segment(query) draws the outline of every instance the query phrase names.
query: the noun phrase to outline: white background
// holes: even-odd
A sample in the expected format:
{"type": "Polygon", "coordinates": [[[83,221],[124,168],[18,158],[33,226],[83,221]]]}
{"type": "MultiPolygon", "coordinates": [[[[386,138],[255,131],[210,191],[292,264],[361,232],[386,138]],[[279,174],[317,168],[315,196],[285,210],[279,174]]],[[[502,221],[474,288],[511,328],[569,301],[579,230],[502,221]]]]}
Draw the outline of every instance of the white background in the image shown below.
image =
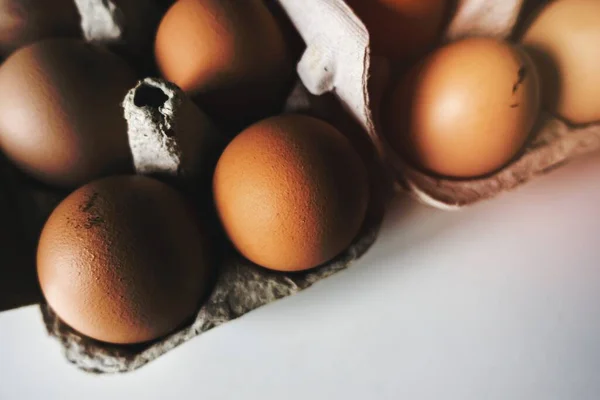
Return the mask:
{"type": "Polygon", "coordinates": [[[600,400],[600,157],[562,168],[518,191],[458,213],[437,212],[402,198],[394,203],[376,246],[355,266],[298,295],[272,304],[198,337],[138,371],[127,375],[99,376],[84,374],[65,362],[56,343],[46,336],[38,311],[32,307],[0,314],[0,399],[189,399],[283,400],[348,399],[372,400],[387,399],[455,399],[600,400]]]}

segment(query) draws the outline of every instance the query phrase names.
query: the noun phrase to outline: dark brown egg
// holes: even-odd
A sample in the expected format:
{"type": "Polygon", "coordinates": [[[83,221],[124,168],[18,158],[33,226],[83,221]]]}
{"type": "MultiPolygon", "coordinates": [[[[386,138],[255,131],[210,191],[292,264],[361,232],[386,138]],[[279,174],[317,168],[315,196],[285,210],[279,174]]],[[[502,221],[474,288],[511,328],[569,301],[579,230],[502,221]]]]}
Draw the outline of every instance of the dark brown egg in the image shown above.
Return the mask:
{"type": "Polygon", "coordinates": [[[80,17],[73,0],[0,0],[0,56],[5,57],[18,48],[46,38],[59,37],[81,37],[82,33],[80,26],[80,17]]]}
{"type": "Polygon", "coordinates": [[[39,282],[47,302],[63,321],[81,333],[97,340],[119,344],[129,344],[149,341],[169,333],[194,314],[209,289],[214,265],[207,233],[198,223],[186,200],[175,190],[157,180],[140,176],[118,176],[95,181],[77,190],[63,201],[51,215],[41,235],[37,257],[39,282]]]}
{"type": "Polygon", "coordinates": [[[123,114],[121,103],[128,90],[136,84],[136,77],[130,67],[117,56],[104,49],[78,40],[64,39],[49,39],[23,48],[12,54],[0,69],[0,147],[13,162],[29,174],[49,184],[70,187],[78,186],[99,177],[131,169],[131,157],[127,136],[127,126],[123,114]]]}

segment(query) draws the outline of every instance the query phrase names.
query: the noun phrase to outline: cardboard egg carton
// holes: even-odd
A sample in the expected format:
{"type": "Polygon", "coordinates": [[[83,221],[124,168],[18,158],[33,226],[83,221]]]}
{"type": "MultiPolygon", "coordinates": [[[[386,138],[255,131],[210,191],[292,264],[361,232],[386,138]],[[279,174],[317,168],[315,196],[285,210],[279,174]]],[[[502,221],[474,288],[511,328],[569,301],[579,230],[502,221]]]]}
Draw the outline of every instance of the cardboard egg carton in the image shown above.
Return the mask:
{"type": "MultiPolygon", "coordinates": [[[[392,81],[391,71],[385,60],[373,57],[370,53],[368,33],[356,15],[343,1],[315,1],[299,2],[280,0],[307,43],[307,49],[298,66],[299,75],[310,92],[317,95],[333,90],[346,108],[369,134],[381,159],[394,177],[397,189],[408,192],[419,201],[433,207],[448,210],[456,210],[514,189],[534,178],[549,172],[573,159],[600,149],[600,124],[573,126],[543,111],[522,152],[502,169],[484,177],[472,179],[453,179],[437,177],[424,172],[408,163],[397,155],[386,140],[384,129],[380,122],[379,109],[384,93],[392,81]],[[353,27],[346,30],[342,26],[353,27]]],[[[544,4],[547,0],[508,0],[504,1],[486,0],[459,0],[442,38],[442,44],[473,36],[483,36],[509,40],[513,37],[517,26],[530,11],[544,4]]]]}
{"type": "MultiPolygon", "coordinates": [[[[384,207],[383,195],[374,183],[372,191],[373,195],[365,221],[359,234],[350,247],[330,262],[309,271],[297,273],[286,273],[271,271],[253,264],[229,248],[225,253],[223,261],[219,266],[217,280],[209,297],[202,305],[195,316],[183,327],[163,338],[149,344],[132,346],[122,346],[103,343],[85,337],[64,324],[48,305],[42,304],[41,309],[48,332],[62,344],[66,358],[78,367],[89,372],[101,373],[124,372],[135,370],[170,350],[202,333],[245,314],[263,305],[298,292],[329,276],[346,268],[367,251],[376,239],[383,216],[384,207]]],[[[184,115],[176,110],[187,101],[184,94],[175,86],[156,79],[146,79],[130,92],[124,102],[125,114],[129,124],[130,144],[136,144],[132,148],[138,172],[155,176],[168,181],[177,180],[185,189],[185,180],[196,173],[192,170],[179,168],[185,158],[179,156],[186,151],[173,142],[165,144],[164,140],[181,136],[177,126],[185,126],[184,115]],[[164,127],[156,121],[163,121],[164,112],[172,108],[153,107],[134,104],[135,93],[147,86],[164,90],[172,104],[178,104],[171,115],[170,128],[175,131],[166,135],[164,127]]],[[[308,109],[299,110],[297,104],[307,104],[310,100],[297,98],[309,95],[301,90],[294,90],[290,102],[297,105],[290,108],[297,112],[311,113],[308,109]]],[[[370,172],[372,177],[378,169],[374,165],[370,172]]]]}
{"type": "MultiPolygon", "coordinates": [[[[99,373],[127,372],[140,367],[197,335],[278,299],[294,294],[331,275],[344,269],[366,252],[375,240],[384,214],[388,176],[392,177],[398,187],[425,203],[440,208],[453,210],[490,198],[512,189],[575,158],[600,148],[600,128],[596,125],[573,127],[550,115],[543,114],[527,146],[515,160],[497,173],[483,178],[466,180],[443,179],[428,175],[412,167],[397,156],[386,142],[379,123],[378,104],[389,81],[389,71],[384,60],[373,58],[370,53],[368,31],[344,0],[272,0],[283,10],[306,44],[306,48],[297,66],[298,80],[282,110],[310,114],[327,120],[352,138],[369,166],[374,196],[366,219],[360,234],[349,248],[330,263],[303,273],[289,274],[270,271],[254,265],[233,252],[227,252],[212,294],[188,323],[177,331],[152,343],[134,346],[116,346],[91,340],[74,331],[61,321],[46,304],[41,306],[48,332],[62,344],[67,359],[83,370],[99,373]]],[[[151,79],[140,82],[125,99],[124,106],[129,125],[130,142],[139,173],[157,173],[179,182],[185,181],[187,173],[194,174],[194,168],[179,168],[185,149],[177,142],[167,142],[165,129],[156,121],[162,121],[175,127],[185,125],[178,107],[188,101],[177,88],[163,81],[151,79]],[[135,94],[149,87],[161,90],[169,101],[170,107],[134,104],[135,94]],[[166,116],[165,109],[175,111],[166,116]]],[[[507,38],[513,33],[523,7],[523,0],[460,0],[444,35],[443,41],[450,41],[473,35],[507,38]]],[[[121,48],[128,48],[127,36],[112,34],[127,32],[127,19],[114,17],[126,15],[114,9],[112,1],[90,0],[76,0],[82,13],[87,11],[109,19],[96,28],[93,24],[94,18],[82,18],[90,24],[84,31],[88,40],[103,43],[120,43],[121,48]],[[94,36],[98,30],[109,35],[94,36]],[[114,25],[121,26],[121,30],[109,28],[114,25]]],[[[55,201],[39,201],[43,209],[55,201]]],[[[48,210],[37,213],[43,216],[48,210]]]]}
{"type": "MultiPolygon", "coordinates": [[[[379,153],[394,174],[397,188],[410,194],[419,201],[430,206],[446,210],[456,210],[515,189],[538,176],[546,174],[574,159],[600,150],[600,127],[598,123],[579,126],[574,126],[545,111],[540,114],[537,123],[520,153],[510,162],[499,170],[483,177],[468,179],[456,179],[440,177],[421,171],[398,156],[387,142],[384,130],[378,119],[378,104],[383,93],[383,89],[389,80],[389,71],[380,63],[371,65],[372,82],[364,81],[364,88],[370,107],[367,126],[379,153]]],[[[484,0],[460,0],[457,6],[457,10],[444,35],[443,42],[450,42],[473,36],[483,36],[509,40],[514,39],[518,22],[526,23],[528,14],[544,4],[547,0],[508,0],[504,1],[484,0]]]]}
{"type": "MultiPolygon", "coordinates": [[[[378,157],[369,157],[373,149],[363,130],[333,96],[318,98],[308,92],[302,82],[297,82],[290,90],[287,100],[282,106],[282,111],[308,114],[325,119],[349,136],[350,140],[362,147],[357,150],[364,156],[372,182],[371,199],[365,220],[359,234],[350,246],[333,260],[312,270],[298,273],[285,273],[268,270],[253,264],[231,249],[225,250],[212,292],[186,324],[170,334],[151,343],[130,346],[114,345],[93,340],[73,330],[59,318],[47,304],[41,304],[42,315],[49,334],[61,343],[67,360],[85,371],[96,373],[112,373],[133,371],[177,346],[211,329],[276,300],[296,293],[346,268],[368,250],[376,239],[383,217],[385,205],[385,190],[378,177],[382,175],[378,157]]],[[[128,123],[129,142],[137,173],[152,176],[177,186],[185,192],[189,187],[186,182],[195,181],[217,160],[211,159],[211,155],[217,154],[224,141],[224,136],[212,125],[207,116],[197,109],[178,87],[160,79],[149,78],[141,80],[128,94],[123,101],[124,116],[128,123]],[[205,137],[190,137],[190,123],[204,125],[205,137]]],[[[124,14],[110,1],[76,0],[82,14],[89,13],[82,21],[87,41],[125,49],[129,48],[127,19],[123,19],[124,14]]],[[[340,28],[344,31],[355,29],[356,20],[344,22],[340,28]]],[[[50,201],[40,214],[48,215],[55,203],[50,201]]],[[[23,196],[29,196],[32,192],[28,189],[23,196]]],[[[199,194],[187,192],[193,197],[199,194]]]]}

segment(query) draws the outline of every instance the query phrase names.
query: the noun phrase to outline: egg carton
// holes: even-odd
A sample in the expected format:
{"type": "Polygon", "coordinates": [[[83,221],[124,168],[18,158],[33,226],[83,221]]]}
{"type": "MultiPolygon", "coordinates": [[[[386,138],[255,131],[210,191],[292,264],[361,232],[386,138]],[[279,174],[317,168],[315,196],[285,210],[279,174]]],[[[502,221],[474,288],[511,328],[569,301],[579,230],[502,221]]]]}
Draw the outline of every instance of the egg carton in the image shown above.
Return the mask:
{"type": "MultiPolygon", "coordinates": [[[[390,70],[385,61],[374,59],[370,66],[370,80],[364,79],[363,86],[369,107],[366,118],[368,130],[382,158],[389,167],[395,177],[396,187],[399,191],[405,191],[424,204],[444,210],[453,211],[497,196],[515,189],[537,177],[546,174],[575,159],[600,150],[600,124],[573,125],[543,110],[524,148],[510,163],[494,173],[483,177],[468,179],[456,179],[440,177],[426,173],[408,163],[397,155],[386,140],[378,114],[378,106],[381,102],[384,89],[390,81],[390,70]]],[[[457,5],[457,10],[444,35],[443,42],[447,43],[473,36],[483,36],[501,39],[514,40],[533,13],[549,0],[508,0],[504,1],[484,0],[460,0],[457,5]]]]}
{"type": "MultiPolygon", "coordinates": [[[[372,191],[373,197],[361,231],[350,247],[332,261],[313,270],[299,273],[284,273],[271,271],[253,264],[233,251],[228,251],[220,268],[213,291],[192,320],[179,330],[153,343],[133,346],[112,345],[95,341],[80,334],[61,321],[46,303],[41,306],[43,317],[49,333],[60,341],[68,360],[85,371],[99,373],[125,372],[137,369],[177,346],[204,332],[243,315],[263,305],[306,289],[318,281],[344,269],[366,252],[376,239],[383,216],[384,206],[382,191],[375,184],[372,191]]],[[[159,79],[149,78],[140,82],[127,96],[124,102],[125,115],[129,125],[129,137],[136,169],[138,173],[152,176],[175,183],[185,189],[189,180],[195,181],[197,171],[206,171],[204,167],[196,167],[206,161],[198,151],[198,159],[185,158],[186,151],[195,146],[181,147],[177,140],[184,137],[189,115],[184,111],[189,100],[179,88],[159,79]],[[154,106],[134,100],[141,91],[159,90],[167,96],[164,104],[154,106]]],[[[299,84],[291,95],[286,107],[288,111],[319,115],[310,109],[312,102],[309,95],[299,84]]],[[[199,138],[204,143],[219,143],[218,137],[199,138]]],[[[378,172],[374,167],[371,171],[372,177],[378,172]]],[[[214,136],[218,136],[218,132],[209,130],[214,136]]]]}
{"type": "MultiPolygon", "coordinates": [[[[544,111],[541,115],[527,143],[519,155],[505,167],[485,177],[470,179],[449,179],[428,174],[412,166],[394,152],[385,137],[379,114],[385,91],[393,80],[389,63],[385,59],[370,55],[368,31],[344,1],[317,1],[296,2],[281,0],[282,4],[307,44],[307,49],[298,66],[299,75],[310,92],[317,95],[333,91],[345,106],[368,133],[383,163],[394,177],[396,191],[406,192],[424,204],[444,210],[457,210],[517,188],[538,176],[544,175],[574,159],[600,150],[600,124],[574,126],[544,111]]],[[[480,36],[511,40],[515,38],[531,14],[549,0],[457,0],[452,17],[443,33],[442,44],[474,36],[480,36]]]]}
{"type": "MultiPolygon", "coordinates": [[[[227,251],[219,268],[214,288],[194,317],[176,331],[154,342],[134,346],[113,345],[97,341],[80,334],[62,321],[46,303],[41,304],[41,312],[49,334],[61,343],[66,359],[84,371],[95,373],[115,373],[135,370],[200,334],[278,299],[292,295],[346,268],[365,253],[376,240],[384,214],[387,182],[381,183],[382,172],[378,157],[371,157],[373,149],[363,130],[333,96],[317,97],[308,92],[300,81],[292,86],[282,111],[307,114],[326,120],[339,128],[357,145],[367,164],[372,183],[371,198],[365,221],[358,235],[350,246],[333,260],[312,270],[298,273],[285,273],[268,270],[253,264],[233,251],[227,251]]],[[[191,189],[187,182],[198,182],[200,174],[216,161],[210,157],[225,139],[209,120],[177,86],[158,78],[145,78],[129,92],[123,102],[124,115],[128,125],[129,142],[137,174],[152,176],[177,186],[184,191],[191,189]],[[206,135],[200,137],[186,134],[193,128],[201,124],[206,135]]],[[[126,49],[131,45],[122,33],[128,31],[127,21],[112,1],[76,0],[81,13],[91,13],[82,20],[88,41],[126,49]]],[[[40,215],[47,216],[58,201],[48,193],[47,203],[40,205],[40,215]]],[[[39,231],[41,225],[36,217],[31,230],[39,231]]],[[[33,191],[28,190],[21,195],[25,198],[34,197],[33,191]]],[[[193,197],[198,193],[187,193],[193,197]]]]}
{"type": "MultiPolygon", "coordinates": [[[[262,269],[232,253],[226,259],[213,292],[196,316],[186,327],[154,343],[138,346],[114,346],[94,341],[79,334],[63,324],[48,306],[42,304],[42,312],[49,333],[59,340],[69,361],[89,372],[105,373],[130,371],[142,366],[197,335],[265,304],[293,294],[345,268],[367,251],[376,238],[383,215],[386,193],[387,176],[391,176],[399,189],[407,192],[426,204],[448,210],[455,210],[515,188],[537,176],[544,174],[572,159],[600,148],[600,130],[597,125],[573,127],[547,113],[541,118],[530,142],[515,161],[495,174],[481,179],[451,180],[430,176],[415,169],[394,154],[381,132],[377,109],[390,78],[389,66],[386,60],[370,56],[368,31],[344,0],[276,0],[277,5],[283,10],[306,44],[306,49],[297,66],[299,82],[292,91],[284,107],[285,111],[303,112],[328,120],[346,133],[351,132],[359,143],[364,131],[375,151],[375,156],[370,158],[370,171],[375,194],[364,227],[354,243],[335,260],[314,270],[298,274],[285,274],[262,269]]],[[[525,0],[460,0],[444,34],[443,41],[448,42],[472,35],[511,38],[521,15],[525,0]]],[[[169,116],[159,109],[146,108],[142,110],[126,99],[125,106],[130,125],[130,142],[134,143],[142,131],[152,139],[140,143],[136,165],[141,173],[158,159],[144,156],[155,150],[171,166],[161,170],[172,178],[185,181],[185,169],[175,168],[182,161],[178,143],[160,149],[165,129],[153,121],[165,121],[177,125],[180,117],[174,114],[169,116]],[[133,114],[137,115],[137,123],[130,118],[133,114]]],[[[161,89],[174,104],[185,103],[184,95],[167,83],[152,79],[141,82],[132,92],[146,86],[161,89]]],[[[86,0],[99,6],[111,1],[86,0]]],[[[127,48],[127,39],[118,37],[122,47],[127,48]]],[[[102,42],[106,39],[94,39],[93,35],[87,39],[102,42]]],[[[113,36],[108,42],[116,42],[113,36]]]]}

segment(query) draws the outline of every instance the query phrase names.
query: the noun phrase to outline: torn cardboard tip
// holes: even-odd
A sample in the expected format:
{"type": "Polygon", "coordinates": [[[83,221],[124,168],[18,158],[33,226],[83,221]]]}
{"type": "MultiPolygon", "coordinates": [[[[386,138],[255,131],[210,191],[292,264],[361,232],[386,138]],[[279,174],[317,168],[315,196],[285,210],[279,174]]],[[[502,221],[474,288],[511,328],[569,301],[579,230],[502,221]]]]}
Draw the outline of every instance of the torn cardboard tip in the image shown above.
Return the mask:
{"type": "Polygon", "coordinates": [[[146,78],[138,83],[136,87],[129,91],[123,103],[124,115],[128,125],[128,136],[136,172],[144,175],[168,177],[191,180],[208,175],[225,141],[208,117],[176,85],[157,78],[146,78]]]}

